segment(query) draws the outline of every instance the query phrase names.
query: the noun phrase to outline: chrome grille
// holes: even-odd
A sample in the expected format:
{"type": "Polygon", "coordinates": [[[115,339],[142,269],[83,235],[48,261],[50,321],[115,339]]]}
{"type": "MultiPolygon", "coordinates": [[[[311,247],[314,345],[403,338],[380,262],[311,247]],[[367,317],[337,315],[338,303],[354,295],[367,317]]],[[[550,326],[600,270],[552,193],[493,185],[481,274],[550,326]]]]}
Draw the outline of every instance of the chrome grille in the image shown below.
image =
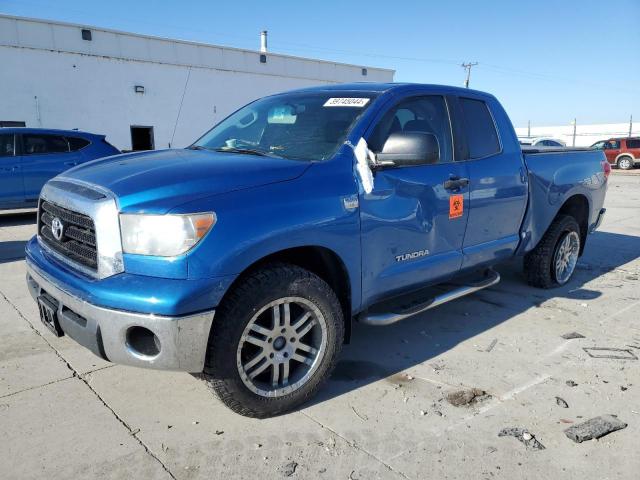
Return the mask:
{"type": "Polygon", "coordinates": [[[56,205],[45,200],[41,200],[39,208],[39,221],[38,230],[41,238],[46,245],[58,253],[80,264],[93,270],[97,270],[97,255],[95,226],[92,218],[88,216],[56,205]],[[63,227],[61,239],[57,239],[52,232],[52,223],[54,218],[58,218],[62,223],[63,227]]]}

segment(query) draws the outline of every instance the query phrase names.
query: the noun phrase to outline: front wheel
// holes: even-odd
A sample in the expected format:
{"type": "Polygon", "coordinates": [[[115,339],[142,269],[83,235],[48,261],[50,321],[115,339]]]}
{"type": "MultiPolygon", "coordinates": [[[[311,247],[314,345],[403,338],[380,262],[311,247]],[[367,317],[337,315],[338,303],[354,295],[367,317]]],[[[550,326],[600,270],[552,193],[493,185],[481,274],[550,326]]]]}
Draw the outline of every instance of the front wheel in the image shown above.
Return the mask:
{"type": "Polygon", "coordinates": [[[342,310],[335,293],[320,277],[300,267],[284,264],[276,264],[250,274],[230,293],[216,313],[210,336],[203,378],[226,406],[243,415],[260,418],[269,417],[289,411],[312,397],[329,376],[335,364],[343,342],[344,330],[342,310]]]}
{"type": "Polygon", "coordinates": [[[580,227],[573,216],[563,215],[555,219],[543,237],[535,248],[524,257],[524,271],[529,284],[536,287],[548,289],[566,284],[574,273],[580,252],[581,244],[580,227]]]}

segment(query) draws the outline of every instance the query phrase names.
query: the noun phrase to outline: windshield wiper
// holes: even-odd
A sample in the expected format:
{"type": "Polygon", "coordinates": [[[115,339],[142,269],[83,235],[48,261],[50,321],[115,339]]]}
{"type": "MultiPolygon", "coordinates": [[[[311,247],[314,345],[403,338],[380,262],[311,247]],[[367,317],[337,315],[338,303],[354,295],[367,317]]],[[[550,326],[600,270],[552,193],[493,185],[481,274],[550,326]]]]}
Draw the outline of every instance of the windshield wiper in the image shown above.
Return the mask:
{"type": "Polygon", "coordinates": [[[228,153],[232,153],[247,154],[259,156],[278,157],[278,156],[270,152],[266,152],[261,150],[247,148],[229,147],[225,147],[223,148],[219,148],[211,149],[217,152],[228,153]]]}
{"type": "Polygon", "coordinates": [[[213,150],[213,149],[206,147],[198,145],[194,145],[187,147],[187,149],[196,150],[213,150]]]}

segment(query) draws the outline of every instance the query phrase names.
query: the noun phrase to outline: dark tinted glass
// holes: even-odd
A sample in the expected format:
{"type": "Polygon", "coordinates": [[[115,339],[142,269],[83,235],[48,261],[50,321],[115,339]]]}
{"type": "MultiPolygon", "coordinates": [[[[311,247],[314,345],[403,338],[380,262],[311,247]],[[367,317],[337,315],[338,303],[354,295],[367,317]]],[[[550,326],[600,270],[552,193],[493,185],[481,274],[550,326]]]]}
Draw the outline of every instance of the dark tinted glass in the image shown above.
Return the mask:
{"type": "Polygon", "coordinates": [[[56,153],[69,152],[69,147],[65,137],[54,135],[47,135],[23,134],[24,152],[25,155],[38,154],[56,153]]]}
{"type": "Polygon", "coordinates": [[[627,148],[640,148],[640,139],[630,139],[626,141],[627,145],[627,148]]]}
{"type": "Polygon", "coordinates": [[[14,154],[14,134],[6,134],[4,135],[0,135],[0,157],[13,156],[14,154]]]}
{"type": "Polygon", "coordinates": [[[469,147],[470,158],[480,158],[495,154],[500,151],[498,136],[492,117],[485,102],[478,100],[465,98],[461,98],[460,103],[465,119],[466,134],[469,147]]]}
{"type": "Polygon", "coordinates": [[[393,133],[400,132],[414,132],[429,133],[436,136],[440,149],[440,158],[439,163],[449,162],[453,160],[450,122],[447,107],[443,97],[439,96],[425,96],[405,100],[388,111],[378,123],[368,140],[368,146],[374,152],[380,152],[389,136],[393,133]]]}
{"type": "Polygon", "coordinates": [[[71,152],[72,151],[76,151],[81,149],[85,147],[91,143],[87,140],[82,138],[74,137],[67,137],[68,142],[69,142],[71,152]]]}

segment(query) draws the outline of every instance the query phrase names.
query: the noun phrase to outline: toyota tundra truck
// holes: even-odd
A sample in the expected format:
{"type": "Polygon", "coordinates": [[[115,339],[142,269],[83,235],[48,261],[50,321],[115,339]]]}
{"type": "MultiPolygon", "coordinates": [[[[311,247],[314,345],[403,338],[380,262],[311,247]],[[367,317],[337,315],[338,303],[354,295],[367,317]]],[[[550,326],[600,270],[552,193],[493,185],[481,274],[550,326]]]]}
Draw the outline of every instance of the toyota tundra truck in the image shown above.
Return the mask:
{"type": "Polygon", "coordinates": [[[36,235],[26,245],[27,283],[44,323],[56,336],[68,336],[109,362],[140,367],[189,372],[204,380],[227,407],[245,416],[266,417],[290,411],[314,395],[331,373],[343,346],[355,332],[352,323],[386,326],[499,282],[494,265],[522,256],[525,277],[533,287],[552,288],[569,282],[590,233],[600,225],[610,166],[600,150],[522,150],[506,112],[493,96],[477,91],[436,85],[362,83],[309,88],[261,98],[236,111],[187,148],[116,155],[80,165],[50,180],[40,193],[36,235]]]}

